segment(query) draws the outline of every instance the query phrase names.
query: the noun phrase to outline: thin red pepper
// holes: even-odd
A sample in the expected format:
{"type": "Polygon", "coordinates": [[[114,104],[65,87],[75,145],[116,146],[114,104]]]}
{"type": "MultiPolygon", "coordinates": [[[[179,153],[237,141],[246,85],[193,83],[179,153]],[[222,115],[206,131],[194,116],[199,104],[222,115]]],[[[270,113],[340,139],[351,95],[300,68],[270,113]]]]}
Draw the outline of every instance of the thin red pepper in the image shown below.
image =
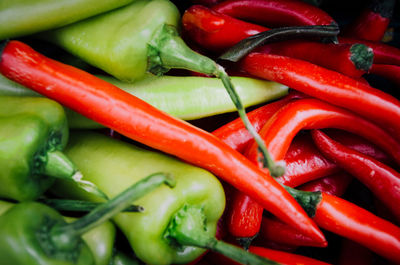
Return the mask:
{"type": "Polygon", "coordinates": [[[220,13],[214,11],[206,7],[198,5],[194,5],[185,11],[182,17],[182,24],[186,35],[204,48],[216,52],[220,52],[234,45],[241,40],[261,32],[268,30],[268,28],[242,21],[220,13]]]}
{"type": "Polygon", "coordinates": [[[315,64],[341,73],[353,77],[360,77],[364,74],[371,68],[373,60],[373,53],[372,49],[362,44],[342,44],[326,43],[298,40],[290,41],[268,44],[256,49],[255,52],[266,53],[286,56],[307,61],[315,64]]]}
{"type": "Polygon", "coordinates": [[[98,78],[81,70],[58,62],[45,57],[19,41],[9,41],[5,46],[2,52],[0,62],[0,72],[5,76],[51,98],[72,109],[132,139],[154,148],[176,156],[192,164],[205,168],[245,193],[249,194],[263,206],[283,221],[294,226],[317,241],[325,241],[323,234],[296,202],[270,175],[264,173],[243,156],[210,134],[183,121],[170,116],[153,107],[149,104],[98,78]]]}
{"type": "Polygon", "coordinates": [[[342,242],[341,251],[339,259],[339,265],[372,265],[374,261],[374,258],[372,252],[371,252],[366,248],[350,240],[344,239],[342,242]]]}
{"type": "Polygon", "coordinates": [[[375,74],[383,77],[391,81],[398,86],[400,86],[400,66],[398,65],[392,65],[378,64],[374,63],[370,71],[371,74],[375,74]]]}
{"type": "Polygon", "coordinates": [[[340,43],[348,43],[352,44],[359,43],[363,44],[373,49],[374,54],[374,58],[373,62],[379,64],[387,64],[400,65],[400,49],[383,43],[358,39],[354,38],[340,37],[338,38],[340,43]]]}
{"type": "Polygon", "coordinates": [[[395,0],[373,0],[367,7],[363,9],[361,13],[353,22],[346,26],[343,32],[345,36],[373,41],[381,41],[389,24],[394,10],[395,0]]]}
{"type": "Polygon", "coordinates": [[[384,126],[393,132],[396,137],[400,138],[400,101],[394,97],[384,92],[364,84],[344,75],[304,61],[287,57],[268,54],[252,53],[244,58],[240,64],[241,68],[254,76],[282,83],[296,90],[338,106],[344,107],[357,113],[384,126]]]}
{"type": "Polygon", "coordinates": [[[325,177],[311,181],[299,187],[300,190],[316,192],[317,191],[323,192],[330,195],[337,196],[341,197],[345,192],[352,180],[352,176],[345,172],[342,171],[337,173],[329,175],[325,177]]]}
{"type": "MultiPolygon", "coordinates": [[[[243,152],[250,141],[252,137],[245,127],[241,119],[238,118],[234,120],[212,132],[213,136],[214,135],[234,149],[240,152],[243,152]]],[[[281,99],[272,103],[267,104],[256,109],[248,113],[247,114],[250,121],[256,130],[259,131],[261,128],[275,112],[292,100],[305,97],[304,95],[300,93],[295,91],[291,91],[288,95],[281,99]]]]}
{"type": "Polygon", "coordinates": [[[400,200],[400,174],[388,166],[368,156],[347,147],[333,140],[319,130],[312,131],[312,135],[314,142],[319,149],[325,156],[333,161],[338,165],[367,186],[375,195],[379,199],[393,212],[399,221],[400,219],[400,208],[398,204],[400,200]]]}
{"type": "MultiPolygon", "coordinates": [[[[283,265],[305,265],[303,264],[312,265],[330,265],[324,262],[307,257],[296,254],[266,248],[257,246],[250,246],[249,252],[268,258],[277,262],[283,265]]],[[[211,253],[207,256],[207,260],[216,265],[240,265],[240,264],[224,256],[217,253],[213,253],[209,252],[211,253]]]]}
{"type": "Polygon", "coordinates": [[[212,7],[212,9],[219,12],[233,17],[250,21],[270,26],[290,26],[313,25],[329,25],[333,23],[336,23],[331,16],[324,11],[316,7],[298,0],[227,0],[212,7]]]}

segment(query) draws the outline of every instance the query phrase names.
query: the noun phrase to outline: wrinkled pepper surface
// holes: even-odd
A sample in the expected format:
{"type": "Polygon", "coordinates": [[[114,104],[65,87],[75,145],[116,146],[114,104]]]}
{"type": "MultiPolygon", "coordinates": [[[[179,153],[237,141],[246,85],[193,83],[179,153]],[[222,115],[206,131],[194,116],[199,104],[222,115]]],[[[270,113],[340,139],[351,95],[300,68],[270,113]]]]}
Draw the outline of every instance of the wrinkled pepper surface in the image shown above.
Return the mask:
{"type": "Polygon", "coordinates": [[[2,0],[0,3],[0,40],[8,38],[24,36],[30,34],[63,26],[77,21],[130,3],[133,0],[78,0],[60,0],[56,1],[50,0],[37,0],[33,1],[19,0],[2,0]]]}
{"type": "MultiPolygon", "coordinates": [[[[98,134],[97,133],[72,133],[66,152],[73,161],[75,161],[87,178],[95,183],[108,195],[112,197],[132,183],[151,173],[159,171],[169,172],[175,177],[177,184],[173,189],[162,188],[135,202],[145,208],[145,213],[120,213],[113,219],[117,225],[123,232],[128,239],[137,257],[146,263],[153,264],[187,263],[198,257],[205,250],[195,247],[175,247],[165,237],[166,231],[170,222],[183,208],[192,207],[201,208],[206,216],[207,233],[215,236],[217,223],[225,207],[225,200],[223,188],[217,179],[209,172],[182,162],[158,152],[144,150],[127,143],[123,142],[98,134]]],[[[98,201],[99,199],[86,193],[81,192],[68,182],[60,182],[54,187],[57,194],[80,199],[98,201]]]]}

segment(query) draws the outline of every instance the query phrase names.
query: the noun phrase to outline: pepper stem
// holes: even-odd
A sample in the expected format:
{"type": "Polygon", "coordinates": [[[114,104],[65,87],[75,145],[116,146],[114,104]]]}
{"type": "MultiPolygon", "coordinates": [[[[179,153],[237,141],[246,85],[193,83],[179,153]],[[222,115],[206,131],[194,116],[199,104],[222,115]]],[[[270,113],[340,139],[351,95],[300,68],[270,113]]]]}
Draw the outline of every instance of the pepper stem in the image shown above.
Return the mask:
{"type": "Polygon", "coordinates": [[[71,241],[74,241],[82,235],[97,226],[113,217],[113,216],[127,208],[132,202],[142,197],[146,194],[163,184],[173,187],[175,186],[175,181],[170,175],[162,173],[155,173],[139,181],[112,199],[107,202],[102,204],[83,217],[74,222],[67,224],[55,225],[51,231],[51,237],[54,244],[60,248],[67,247],[71,247],[71,241]]]}
{"type": "Polygon", "coordinates": [[[322,193],[320,192],[311,192],[298,190],[287,186],[282,185],[284,186],[284,187],[291,196],[295,198],[295,199],[305,211],[307,213],[309,217],[314,217],[316,212],[317,207],[320,202],[322,199],[322,193]]]}
{"type": "Polygon", "coordinates": [[[76,167],[72,162],[65,154],[58,150],[57,150],[47,152],[46,156],[47,160],[44,164],[44,169],[43,174],[49,176],[56,178],[65,179],[73,181],[81,188],[86,191],[97,196],[109,200],[105,193],[102,192],[97,186],[90,182],[82,179],[83,177],[80,171],[78,171],[76,167]]]}
{"type": "Polygon", "coordinates": [[[209,235],[206,228],[205,223],[206,218],[204,214],[203,209],[198,207],[185,205],[180,211],[178,211],[170,223],[165,233],[165,238],[166,238],[179,246],[192,246],[209,249],[222,254],[234,260],[243,264],[262,265],[277,265],[278,263],[248,252],[236,246],[218,240],[214,237],[209,235]]]}
{"type": "Polygon", "coordinates": [[[369,47],[363,44],[353,44],[350,48],[350,54],[351,52],[350,58],[351,60],[354,64],[356,68],[360,70],[369,71],[371,67],[372,67],[374,54],[372,48],[369,47]]]}
{"type": "Polygon", "coordinates": [[[195,52],[187,46],[179,35],[175,27],[164,24],[157,32],[148,45],[148,58],[149,62],[148,70],[154,74],[159,75],[163,74],[171,68],[177,68],[190,70],[217,77],[221,80],[247,129],[256,141],[263,156],[263,166],[268,168],[272,176],[280,176],[284,174],[284,166],[275,164],[260,136],[250,122],[246,114],[245,110],[238,94],[235,89],[233,84],[222,66],[219,65],[209,58],[195,52]]]}
{"type": "MultiPolygon", "coordinates": [[[[59,211],[65,211],[84,212],[88,212],[105,203],[100,203],[85,201],[78,200],[56,199],[47,199],[43,198],[38,200],[41,203],[43,203],[59,211]]],[[[131,205],[122,211],[125,212],[143,212],[144,210],[145,209],[141,206],[135,205],[131,205]]]]}

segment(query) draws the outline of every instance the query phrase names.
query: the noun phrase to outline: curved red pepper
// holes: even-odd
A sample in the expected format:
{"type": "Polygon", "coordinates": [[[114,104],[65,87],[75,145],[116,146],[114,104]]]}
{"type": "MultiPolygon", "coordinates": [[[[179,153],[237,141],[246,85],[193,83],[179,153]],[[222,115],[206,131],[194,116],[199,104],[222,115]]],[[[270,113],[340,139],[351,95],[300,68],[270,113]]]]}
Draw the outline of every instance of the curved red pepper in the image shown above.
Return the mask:
{"type": "Polygon", "coordinates": [[[290,26],[313,25],[329,25],[333,23],[336,23],[331,16],[324,11],[312,5],[296,0],[227,0],[212,7],[212,9],[221,13],[237,18],[251,21],[270,26],[290,26]]]}
{"type": "Polygon", "coordinates": [[[328,158],[335,162],[339,166],[355,177],[363,183],[393,212],[399,221],[400,219],[400,208],[398,204],[400,201],[400,174],[391,168],[368,156],[344,146],[328,137],[327,135],[320,131],[316,130],[311,132],[314,142],[321,152],[328,158]]]}
{"type": "Polygon", "coordinates": [[[258,48],[253,52],[267,53],[286,56],[303,60],[308,61],[315,64],[341,73],[351,77],[360,77],[370,69],[372,65],[373,52],[366,47],[361,44],[344,44],[324,43],[318,42],[294,40],[296,41],[290,41],[268,44],[258,48]]]}
{"type": "MultiPolygon", "coordinates": [[[[243,122],[239,117],[214,131],[211,133],[234,149],[242,153],[250,141],[252,137],[245,127],[243,122]]],[[[292,100],[305,97],[305,96],[300,93],[295,91],[291,91],[288,95],[281,99],[272,103],[267,104],[247,113],[248,118],[256,130],[259,131],[261,128],[275,112],[292,100]]]]}
{"type": "Polygon", "coordinates": [[[387,64],[400,65],[400,49],[383,43],[358,39],[354,38],[340,37],[338,38],[340,43],[346,43],[353,44],[360,43],[372,48],[372,49],[374,53],[374,58],[373,62],[377,64],[387,64]]]}
{"type": "Polygon", "coordinates": [[[346,26],[344,30],[344,35],[349,36],[356,38],[374,41],[379,41],[382,39],[389,24],[394,10],[395,0],[373,0],[369,6],[363,9],[361,13],[353,22],[346,26]]]}
{"type": "Polygon", "coordinates": [[[398,65],[392,65],[378,64],[374,63],[370,71],[371,74],[375,74],[383,77],[391,81],[397,85],[400,86],[400,66],[398,65]]]}
{"type": "Polygon", "coordinates": [[[207,169],[243,192],[249,194],[264,207],[269,210],[280,219],[294,226],[317,241],[326,241],[321,232],[289,193],[270,176],[262,171],[240,154],[210,134],[183,121],[172,117],[162,112],[134,96],[92,75],[73,67],[52,60],[38,53],[23,43],[16,41],[9,41],[2,51],[0,62],[0,72],[5,76],[51,98],[88,117],[130,138],[144,144],[178,157],[190,163],[207,169]]]}
{"type": "Polygon", "coordinates": [[[298,188],[301,190],[314,192],[318,191],[323,192],[330,195],[339,196],[339,197],[343,195],[352,180],[352,176],[345,172],[342,171],[319,179],[314,180],[303,185],[298,188]]]}
{"type": "Polygon", "coordinates": [[[384,126],[393,131],[395,136],[400,138],[400,101],[392,96],[377,89],[371,87],[339,73],[332,71],[304,61],[287,57],[268,54],[252,53],[244,58],[240,64],[241,68],[254,76],[278,82],[309,95],[348,109],[353,111],[384,126]]]}
{"type": "Polygon", "coordinates": [[[186,35],[206,49],[216,52],[220,52],[234,45],[241,40],[261,32],[268,30],[268,28],[242,21],[220,13],[214,11],[206,7],[198,5],[196,5],[187,9],[182,16],[182,24],[186,35]]]}
{"type": "MultiPolygon", "coordinates": [[[[268,122],[261,130],[260,134],[272,156],[277,160],[281,160],[287,151],[293,138],[300,130],[305,129],[337,128],[345,130],[361,136],[380,147],[388,153],[400,164],[400,144],[388,133],[374,124],[346,110],[337,107],[316,99],[301,99],[290,103],[280,109],[268,122]]],[[[256,145],[253,143],[248,146],[246,155],[252,161],[257,161],[258,153],[257,155],[256,145]]]]}

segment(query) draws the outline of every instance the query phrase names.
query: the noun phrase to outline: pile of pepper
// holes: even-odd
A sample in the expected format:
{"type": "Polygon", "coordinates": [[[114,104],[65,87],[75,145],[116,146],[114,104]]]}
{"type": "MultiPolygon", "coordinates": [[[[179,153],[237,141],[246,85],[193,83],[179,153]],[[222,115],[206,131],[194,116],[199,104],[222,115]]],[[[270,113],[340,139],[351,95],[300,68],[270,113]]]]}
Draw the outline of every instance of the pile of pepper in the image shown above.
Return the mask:
{"type": "Polygon", "coordinates": [[[398,90],[400,84],[399,13],[400,5],[394,0],[374,0],[348,8],[351,17],[328,1],[270,0],[179,1],[155,0],[95,1],[85,0],[68,2],[5,0],[0,5],[0,85],[0,168],[0,260],[5,264],[262,264],[400,264],[400,172],[400,104],[398,90]],[[164,183],[170,187],[158,187],[164,183]]]}

